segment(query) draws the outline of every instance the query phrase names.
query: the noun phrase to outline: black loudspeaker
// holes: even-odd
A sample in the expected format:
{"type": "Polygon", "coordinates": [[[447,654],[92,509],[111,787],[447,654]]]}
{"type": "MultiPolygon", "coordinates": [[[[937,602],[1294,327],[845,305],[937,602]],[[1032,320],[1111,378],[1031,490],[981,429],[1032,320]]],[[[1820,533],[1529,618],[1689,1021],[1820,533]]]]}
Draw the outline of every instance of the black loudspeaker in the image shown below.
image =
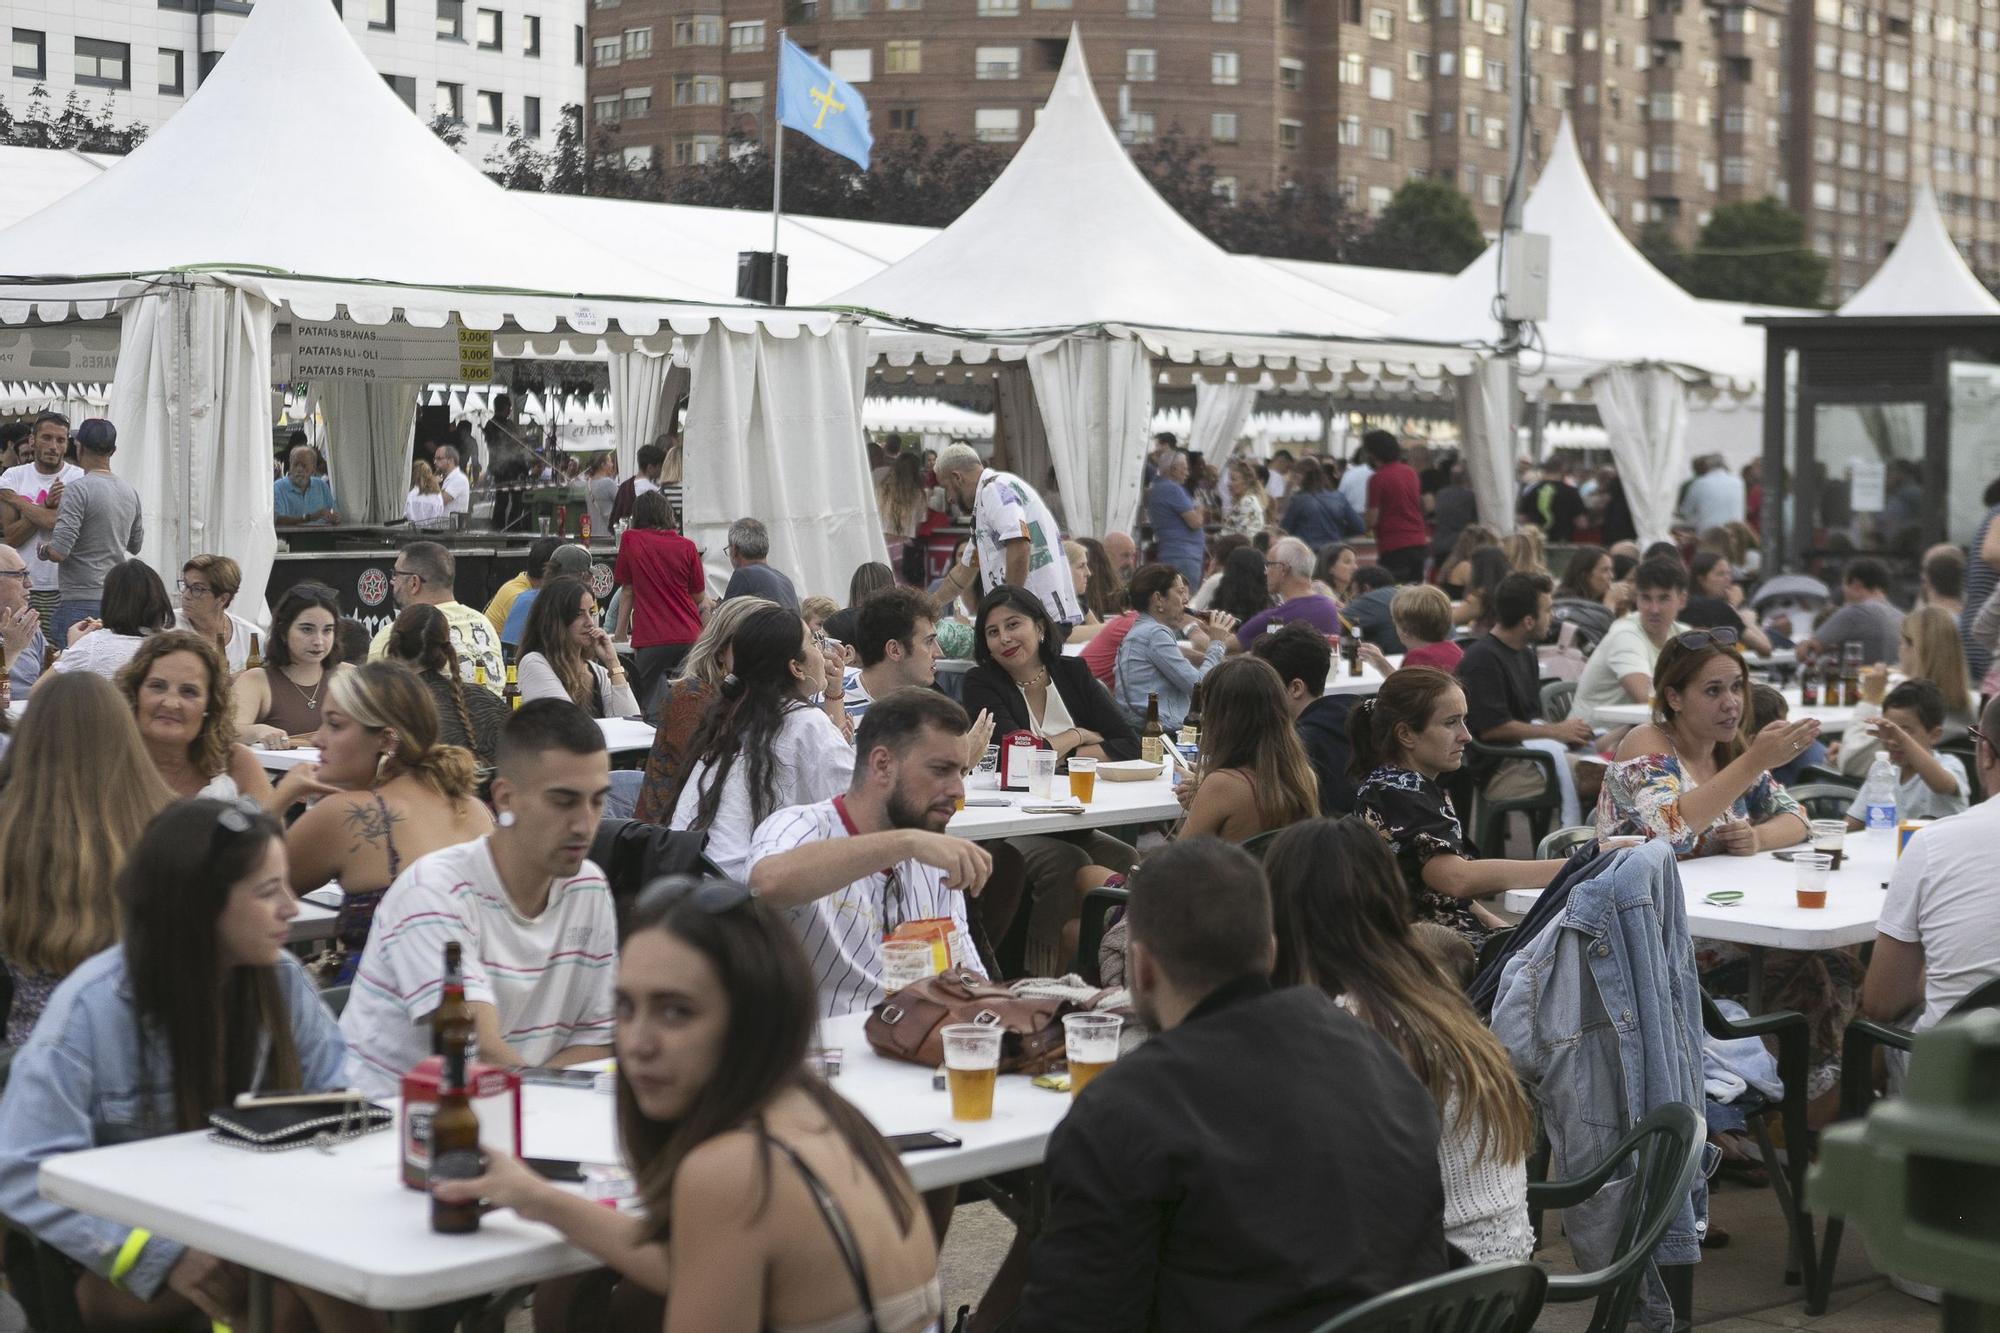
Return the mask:
{"type": "Polygon", "coordinates": [[[738,252],[737,295],[739,299],[777,306],[785,304],[788,290],[788,257],[782,253],[758,251],[738,252]]]}

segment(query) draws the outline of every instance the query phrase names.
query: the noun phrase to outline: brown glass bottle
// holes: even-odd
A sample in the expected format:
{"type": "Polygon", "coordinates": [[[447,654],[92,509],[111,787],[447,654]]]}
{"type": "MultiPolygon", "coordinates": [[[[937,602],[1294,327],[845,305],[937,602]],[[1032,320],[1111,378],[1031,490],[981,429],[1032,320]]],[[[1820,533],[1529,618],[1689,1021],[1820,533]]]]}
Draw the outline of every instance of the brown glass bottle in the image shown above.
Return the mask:
{"type": "Polygon", "coordinates": [[[503,690],[503,699],[511,709],[518,709],[523,701],[518,679],[518,669],[514,663],[509,662],[506,667],[506,678],[503,690]]]}
{"type": "Polygon", "coordinates": [[[430,1138],[431,1230],[446,1234],[470,1234],[480,1227],[480,1206],[477,1199],[448,1204],[437,1197],[434,1186],[439,1182],[474,1179],[482,1173],[483,1163],[479,1146],[479,1124],[470,1100],[465,1048],[461,1045],[445,1051],[437,1103],[431,1119],[430,1138]]]}
{"type": "Polygon", "coordinates": [[[1153,763],[1163,762],[1164,731],[1159,718],[1159,702],[1157,693],[1149,693],[1145,719],[1140,734],[1142,751],[1141,757],[1144,762],[1153,763]]]}
{"type": "Polygon", "coordinates": [[[476,1049],[474,1021],[464,992],[461,945],[453,940],[444,944],[444,969],[440,1001],[431,1018],[434,1054],[443,1057],[454,1049],[464,1054],[469,1064],[476,1049]]]}
{"type": "Polygon", "coordinates": [[[250,636],[249,650],[245,662],[245,670],[262,668],[264,661],[261,648],[259,633],[253,631],[250,636]]]}

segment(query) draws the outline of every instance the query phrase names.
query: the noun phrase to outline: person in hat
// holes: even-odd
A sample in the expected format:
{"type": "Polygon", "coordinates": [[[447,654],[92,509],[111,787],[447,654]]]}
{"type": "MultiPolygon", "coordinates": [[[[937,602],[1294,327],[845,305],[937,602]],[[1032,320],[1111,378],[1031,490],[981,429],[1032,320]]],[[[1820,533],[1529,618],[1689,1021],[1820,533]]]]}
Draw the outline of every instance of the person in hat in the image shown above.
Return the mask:
{"type": "Polygon", "coordinates": [[[110,466],[117,447],[117,432],[112,422],[94,417],[79,424],[74,435],[81,475],[68,483],[61,497],[55,526],[43,545],[43,557],[59,564],[58,585],[61,595],[53,641],[61,643],[71,625],[99,616],[105,577],[112,568],[139,553],[143,540],[142,504],[132,484],[114,475],[110,466]]]}

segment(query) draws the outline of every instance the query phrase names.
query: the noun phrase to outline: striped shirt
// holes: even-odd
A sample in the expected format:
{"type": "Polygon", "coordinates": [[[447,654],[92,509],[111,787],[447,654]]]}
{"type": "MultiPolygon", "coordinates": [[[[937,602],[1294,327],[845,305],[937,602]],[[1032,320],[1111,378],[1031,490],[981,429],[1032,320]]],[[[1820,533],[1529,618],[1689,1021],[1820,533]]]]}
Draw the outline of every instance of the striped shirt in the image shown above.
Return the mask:
{"type": "Polygon", "coordinates": [[[862,669],[858,667],[846,667],[843,673],[843,707],[848,718],[858,721],[866,712],[873,700],[862,680],[862,669]]]}
{"type": "MultiPolygon", "coordinates": [[[[836,1017],[873,1007],[884,998],[880,944],[886,932],[907,921],[948,918],[953,922],[951,948],[953,964],[985,974],[967,927],[964,895],[944,887],[942,870],[911,860],[853,882],[813,902],[786,910],[789,921],[800,937],[813,969],[823,1017],[836,1017]]],[[[854,831],[836,799],[779,810],[759,825],[752,839],[745,875],[761,859],[811,843],[849,837],[854,831]]]]}
{"type": "Polygon", "coordinates": [[[603,874],[587,860],[574,875],[553,883],[545,909],[533,919],[521,916],[505,891],[485,837],[431,853],[408,866],[385,893],[376,911],[340,1025],[349,1045],[348,1081],[374,1098],[397,1095],[402,1075],[432,1053],[429,1020],[439,1001],[445,943],[461,944],[466,999],[496,1006],[503,1038],[528,1066],[542,1065],[569,1046],[611,1044],[617,933],[611,894],[603,874]]]}

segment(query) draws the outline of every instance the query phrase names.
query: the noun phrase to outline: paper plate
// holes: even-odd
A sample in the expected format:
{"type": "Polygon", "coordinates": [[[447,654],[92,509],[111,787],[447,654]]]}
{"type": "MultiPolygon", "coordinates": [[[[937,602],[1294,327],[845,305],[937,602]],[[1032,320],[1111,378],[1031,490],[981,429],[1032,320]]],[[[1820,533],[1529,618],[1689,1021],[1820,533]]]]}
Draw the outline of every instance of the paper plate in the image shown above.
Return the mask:
{"type": "Polygon", "coordinates": [[[1162,763],[1139,760],[1124,761],[1101,761],[1097,767],[1097,773],[1107,781],[1121,782],[1142,781],[1159,777],[1163,769],[1162,763]]]}

